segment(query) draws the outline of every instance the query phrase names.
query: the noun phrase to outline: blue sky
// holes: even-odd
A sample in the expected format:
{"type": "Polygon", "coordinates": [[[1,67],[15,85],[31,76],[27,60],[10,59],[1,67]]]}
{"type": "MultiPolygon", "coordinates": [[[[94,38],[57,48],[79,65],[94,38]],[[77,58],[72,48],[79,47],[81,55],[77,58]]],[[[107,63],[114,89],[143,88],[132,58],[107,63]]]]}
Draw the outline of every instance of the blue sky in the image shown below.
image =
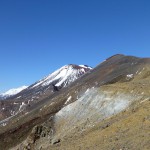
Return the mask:
{"type": "Polygon", "coordinates": [[[18,87],[22,85],[29,85],[39,79],[66,64],[74,63],[75,64],[86,64],[93,67],[108,57],[117,53],[120,53],[128,55],[133,55],[143,57],[150,57],[150,0],[0,0],[0,72],[0,93],[14,87],[18,87]]]}

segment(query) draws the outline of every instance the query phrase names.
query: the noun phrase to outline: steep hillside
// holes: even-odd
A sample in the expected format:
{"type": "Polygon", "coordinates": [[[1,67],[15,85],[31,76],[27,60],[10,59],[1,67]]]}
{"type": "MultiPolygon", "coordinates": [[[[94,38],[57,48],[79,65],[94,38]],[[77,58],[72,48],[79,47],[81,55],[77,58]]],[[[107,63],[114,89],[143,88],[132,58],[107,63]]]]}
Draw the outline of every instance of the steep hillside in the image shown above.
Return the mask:
{"type": "Polygon", "coordinates": [[[116,55],[109,58],[92,70],[84,75],[68,86],[43,99],[25,111],[27,113],[20,113],[6,121],[7,121],[7,125],[3,121],[0,130],[0,147],[4,150],[11,148],[14,150],[18,149],[45,150],[49,149],[60,150],[87,150],[87,149],[91,150],[128,149],[136,150],[139,149],[148,149],[150,146],[149,142],[150,128],[150,119],[149,121],[150,107],[150,58],[139,58],[130,56],[116,55]]]}
{"type": "MultiPolygon", "coordinates": [[[[54,133],[51,140],[52,145],[49,145],[46,139],[42,138],[39,140],[37,140],[36,146],[33,147],[36,149],[40,147],[46,150],[50,148],[59,150],[63,149],[68,150],[84,149],[97,150],[101,149],[105,150],[114,149],[149,149],[150,145],[150,106],[150,67],[146,66],[143,70],[135,75],[133,79],[127,82],[117,82],[112,84],[104,85],[99,88],[93,88],[89,89],[76,101],[65,107],[58,112],[54,117],[54,133]]],[[[128,81],[128,75],[127,78],[128,81]]]]}
{"type": "MultiPolygon", "coordinates": [[[[43,145],[44,141],[40,141],[42,142],[38,145],[42,145],[43,149],[61,150],[65,149],[66,150],[87,150],[85,149],[94,150],[114,150],[118,149],[127,150],[149,150],[150,144],[150,112],[150,100],[149,100],[141,102],[137,105],[126,110],[120,113],[102,121],[99,123],[95,124],[87,129],[77,129],[76,132],[74,130],[74,134],[70,134],[69,136],[62,139],[61,140],[58,144],[50,145],[48,143],[44,144],[43,145]]],[[[41,146],[36,146],[39,147],[41,146]]]]}

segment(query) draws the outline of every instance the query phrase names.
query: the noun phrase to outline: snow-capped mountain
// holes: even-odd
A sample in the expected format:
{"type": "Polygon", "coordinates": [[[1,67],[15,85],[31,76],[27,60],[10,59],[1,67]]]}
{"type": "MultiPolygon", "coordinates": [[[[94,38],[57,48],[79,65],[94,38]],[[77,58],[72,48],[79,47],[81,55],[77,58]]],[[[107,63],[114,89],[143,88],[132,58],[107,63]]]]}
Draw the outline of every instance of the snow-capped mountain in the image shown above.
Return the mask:
{"type": "Polygon", "coordinates": [[[24,111],[25,112],[29,110],[27,109],[32,109],[36,104],[56,94],[56,95],[58,94],[54,92],[60,91],[64,88],[68,86],[76,80],[80,78],[82,76],[87,72],[91,70],[92,68],[85,65],[77,65],[69,64],[71,65],[66,65],[62,67],[54,72],[50,74],[44,78],[36,82],[28,87],[25,86],[18,89],[12,89],[6,92],[1,94],[1,97],[3,97],[3,99],[9,99],[9,101],[4,101],[1,103],[0,104],[0,115],[1,115],[3,119],[7,117],[13,116],[19,113],[20,112],[24,111]]]}
{"type": "Polygon", "coordinates": [[[70,64],[72,65],[66,65],[59,69],[54,72],[43,79],[37,82],[29,88],[34,88],[40,86],[45,87],[43,86],[47,86],[52,83],[57,87],[65,87],[71,83],[72,82],[73,82],[88,71],[92,69],[92,68],[86,65],[76,65],[70,64]]]}
{"type": "Polygon", "coordinates": [[[14,88],[9,90],[5,92],[0,94],[0,98],[4,99],[15,95],[27,88],[29,86],[22,86],[18,88],[14,88]]]}

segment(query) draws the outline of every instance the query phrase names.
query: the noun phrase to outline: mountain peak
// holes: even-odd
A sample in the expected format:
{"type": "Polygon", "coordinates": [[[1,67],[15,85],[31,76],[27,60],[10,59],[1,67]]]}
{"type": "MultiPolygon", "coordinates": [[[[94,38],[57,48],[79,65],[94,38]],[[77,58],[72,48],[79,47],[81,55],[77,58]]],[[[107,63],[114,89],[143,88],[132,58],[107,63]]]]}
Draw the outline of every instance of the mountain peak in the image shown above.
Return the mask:
{"type": "Polygon", "coordinates": [[[36,87],[40,85],[41,86],[47,86],[52,83],[56,86],[61,87],[65,87],[69,84],[77,79],[88,71],[92,69],[93,68],[86,66],[88,65],[82,65],[68,64],[70,65],[66,65],[62,67],[54,72],[48,75],[48,76],[41,80],[35,83],[32,87],[32,88],[36,87]]]}

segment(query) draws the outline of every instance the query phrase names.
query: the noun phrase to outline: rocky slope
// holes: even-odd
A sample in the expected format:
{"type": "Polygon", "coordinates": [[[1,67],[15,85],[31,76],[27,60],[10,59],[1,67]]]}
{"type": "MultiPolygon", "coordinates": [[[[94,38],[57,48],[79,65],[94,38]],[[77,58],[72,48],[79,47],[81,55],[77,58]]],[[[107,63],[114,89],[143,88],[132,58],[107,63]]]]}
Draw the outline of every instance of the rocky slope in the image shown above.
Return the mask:
{"type": "Polygon", "coordinates": [[[56,150],[88,150],[100,150],[98,149],[106,150],[121,149],[123,150],[130,149],[134,150],[149,149],[150,145],[150,102],[150,58],[139,58],[130,56],[116,55],[111,57],[83,76],[71,84],[69,86],[42,100],[42,103],[37,103],[37,105],[24,114],[17,114],[14,118],[10,118],[7,125],[0,128],[0,146],[3,150],[10,148],[14,150],[18,149],[45,150],[49,149],[56,150]]]}

